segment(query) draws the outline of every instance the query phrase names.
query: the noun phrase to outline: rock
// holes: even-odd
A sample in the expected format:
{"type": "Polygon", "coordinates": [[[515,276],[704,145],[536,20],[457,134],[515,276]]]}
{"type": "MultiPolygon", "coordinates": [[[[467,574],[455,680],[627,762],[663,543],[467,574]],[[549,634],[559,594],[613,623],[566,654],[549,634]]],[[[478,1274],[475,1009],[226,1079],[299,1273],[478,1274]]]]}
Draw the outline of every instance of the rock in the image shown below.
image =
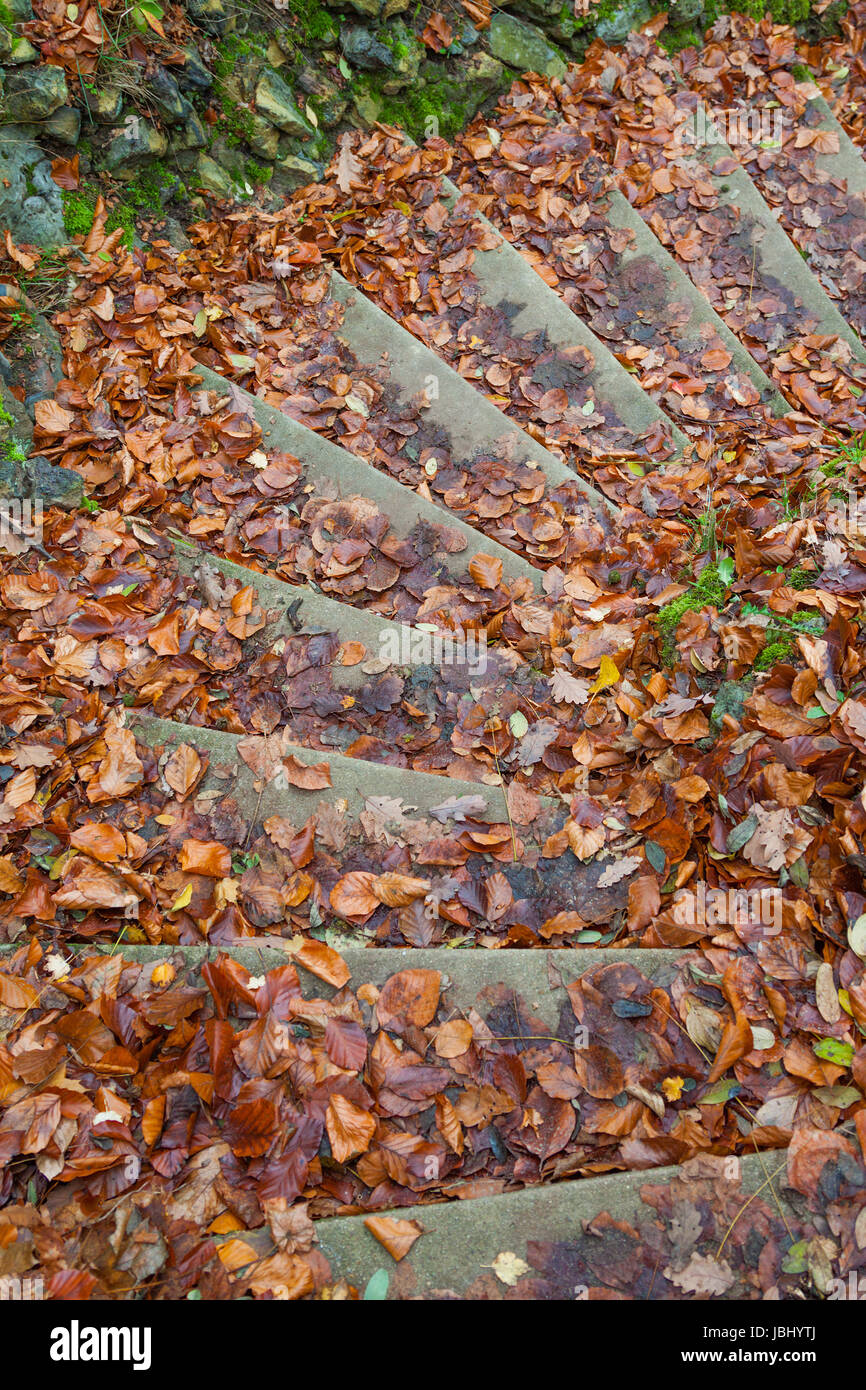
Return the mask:
{"type": "Polygon", "coordinates": [[[225,33],[233,16],[231,6],[224,0],[187,0],[186,9],[190,19],[208,33],[217,37],[225,33]]]}
{"type": "Polygon", "coordinates": [[[390,67],[392,56],[389,48],[379,41],[371,31],[363,26],[354,24],[343,27],[340,36],[340,45],[348,62],[357,68],[370,71],[385,70],[390,67]]]}
{"type": "Polygon", "coordinates": [[[245,119],[245,142],[254,154],[258,155],[267,160],[272,160],[277,157],[280,139],[280,132],[272,123],[256,113],[250,112],[245,119]]]}
{"type": "Polygon", "coordinates": [[[255,90],[255,103],[260,114],[280,130],[288,134],[301,135],[311,135],[314,129],[298,108],[291,90],[273,69],[266,68],[261,74],[255,90]]]}
{"type": "Polygon", "coordinates": [[[222,198],[231,198],[235,196],[236,188],[231,176],[207,154],[200,153],[193,168],[193,176],[197,186],[215,197],[222,198]]]}
{"type": "Polygon", "coordinates": [[[352,93],[352,103],[359,118],[364,125],[374,125],[381,117],[384,103],[381,97],[375,93],[360,88],[352,93]]]}
{"type": "Polygon", "coordinates": [[[9,61],[13,48],[13,37],[10,31],[0,24],[0,61],[4,62],[9,61]]]}
{"type": "Polygon", "coordinates": [[[364,16],[383,20],[406,11],[409,7],[410,0],[324,0],[326,7],[340,9],[349,8],[364,16]]]}
{"type": "Polygon", "coordinates": [[[211,90],[213,83],[213,77],[194,45],[188,44],[183,50],[185,61],[183,65],[175,70],[175,76],[177,83],[181,90],[205,93],[211,90]]]}
{"type": "Polygon", "coordinates": [[[282,159],[274,169],[270,187],[274,193],[290,192],[321,179],[324,171],[322,166],[302,157],[291,155],[282,159]]]}
{"type": "Polygon", "coordinates": [[[328,128],[339,123],[345,113],[349,103],[349,94],[343,91],[325,74],[313,67],[307,66],[301,70],[297,79],[298,85],[305,94],[316,98],[316,109],[321,126],[328,128]]]}
{"type": "Polygon", "coordinates": [[[185,123],[182,127],[173,129],[170,141],[170,151],[174,153],[181,151],[201,149],[207,145],[207,133],[202,122],[193,110],[185,123]]]}
{"type": "Polygon", "coordinates": [[[688,25],[697,19],[703,12],[705,0],[672,0],[669,6],[669,24],[674,25],[688,25]]]}
{"type": "Polygon", "coordinates": [[[395,23],[379,32],[379,38],[387,49],[389,54],[388,68],[393,75],[386,78],[383,84],[383,90],[387,93],[394,93],[412,84],[417,80],[420,64],[426,53],[425,46],[401,19],[395,23]]]}
{"type": "MultiPolygon", "coordinates": [[[[81,476],[72,470],[55,465],[43,456],[37,455],[18,465],[20,473],[18,478],[11,478],[20,488],[19,496],[40,501],[44,509],[55,506],[65,510],[75,510],[81,505],[85,492],[84,482],[81,476]]],[[[0,475],[0,491],[4,484],[0,475]]]]}
{"type": "Polygon", "coordinates": [[[9,73],[6,78],[5,95],[6,117],[13,122],[31,122],[44,120],[68,101],[68,91],[64,73],[59,67],[43,65],[33,70],[9,73]]]}
{"type": "Polygon", "coordinates": [[[12,40],[10,60],[13,64],[20,65],[39,61],[40,55],[38,51],[29,41],[26,37],[21,36],[12,40]]]}
{"type": "Polygon", "coordinates": [[[155,108],[158,115],[169,125],[179,125],[185,123],[194,112],[190,102],[182,96],[175,78],[164,68],[157,66],[147,81],[147,96],[149,101],[155,108]]]}
{"type": "Polygon", "coordinates": [[[123,178],[133,174],[137,165],[143,162],[161,157],[166,152],[168,145],[167,137],[144,119],[134,114],[127,117],[122,128],[115,131],[105,153],[104,162],[105,168],[123,178]]]}
{"type": "Polygon", "coordinates": [[[613,14],[599,21],[595,28],[595,35],[606,43],[622,43],[627,39],[630,33],[640,28],[651,16],[650,5],[644,0],[626,0],[625,4],[613,14]]]}
{"type": "Polygon", "coordinates": [[[105,125],[114,125],[120,117],[122,108],[122,94],[119,89],[109,86],[99,87],[95,93],[87,92],[86,108],[92,120],[98,124],[105,125]]]}
{"type": "Polygon", "coordinates": [[[45,247],[57,246],[68,241],[63,224],[61,191],[52,179],[50,163],[34,140],[22,128],[11,125],[3,128],[3,138],[0,142],[0,234],[8,229],[14,241],[45,247]]]}
{"type": "Polygon", "coordinates": [[[4,0],[3,7],[4,14],[9,16],[13,24],[18,24],[33,20],[34,16],[31,0],[4,0]]]}
{"type": "Polygon", "coordinates": [[[73,106],[62,106],[44,121],[41,128],[41,132],[69,145],[76,145],[80,136],[81,122],[81,112],[73,106]]]}
{"type": "Polygon", "coordinates": [[[568,67],[563,57],[548,41],[543,33],[534,26],[502,12],[493,13],[488,34],[489,51],[504,63],[522,73],[529,71],[552,77],[563,77],[568,67]]]}

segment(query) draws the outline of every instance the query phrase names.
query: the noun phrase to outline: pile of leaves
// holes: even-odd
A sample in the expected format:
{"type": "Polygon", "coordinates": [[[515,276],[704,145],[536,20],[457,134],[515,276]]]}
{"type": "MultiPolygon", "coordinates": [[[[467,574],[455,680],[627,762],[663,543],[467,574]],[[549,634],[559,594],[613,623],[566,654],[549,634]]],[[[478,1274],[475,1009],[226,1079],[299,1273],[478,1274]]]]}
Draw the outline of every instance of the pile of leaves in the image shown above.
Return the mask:
{"type": "MultiPolygon", "coordinates": [[[[857,1154],[847,1130],[862,1142],[864,1047],[854,1052],[852,1023],[815,1020],[819,1043],[783,1045],[773,1032],[788,1012],[812,1012],[808,959],[785,944],[757,961],[711,955],[722,974],[707,976],[702,958],[685,963],[664,988],[630,965],[600,965],[567,986],[558,1029],[551,1034],[512,990],[490,988],[482,1012],[451,1007],[439,972],[411,968],[354,990],[341,957],[321,943],[305,942],[294,959],[330,987],[327,997],[304,997],[291,961],[253,975],[226,955],[205,963],[199,976],[167,959],[154,966],[125,960],[121,952],[86,956],[70,967],[61,955],[45,955],[35,939],[0,973],[2,1209],[0,1259],[7,1274],[38,1267],[55,1297],[201,1297],[346,1295],[316,1248],[315,1218],[505,1192],[538,1181],[777,1147],[790,1140],[789,1183],[814,1199],[827,1187],[826,1161],[857,1154]],[[856,1084],[838,1084],[851,1065],[856,1084]],[[594,1040],[576,1047],[580,1027],[594,1040]],[[719,1079],[733,1066],[739,1081],[719,1079]]],[[[697,1243],[723,1227],[707,1220],[702,1187],[682,1179],[688,1220],[673,1188],[649,1189],[644,1198],[682,1228],[656,1296],[674,1284],[687,1294],[731,1286],[732,1266],[697,1252],[697,1243]]],[[[579,1248],[539,1248],[531,1260],[545,1280],[581,1279],[619,1288],[644,1280],[663,1239],[659,1228],[645,1246],[617,1273],[579,1248]]],[[[761,1252],[762,1279],[802,1274],[821,1256],[826,1272],[852,1264],[841,1231],[860,1214],[864,1192],[829,1237],[814,1236],[799,1266],[778,1237],[761,1252]]],[[[370,1216],[367,1227],[398,1262],[423,1234],[423,1222],[370,1216]]],[[[714,1220],[737,1222],[743,1206],[731,1182],[714,1220]]],[[[730,1246],[742,1262],[755,1211],[730,1246]]],[[[851,981],[848,988],[860,1016],[866,991],[851,981]]],[[[497,1277],[515,1287],[520,1269],[497,1277]]]]}

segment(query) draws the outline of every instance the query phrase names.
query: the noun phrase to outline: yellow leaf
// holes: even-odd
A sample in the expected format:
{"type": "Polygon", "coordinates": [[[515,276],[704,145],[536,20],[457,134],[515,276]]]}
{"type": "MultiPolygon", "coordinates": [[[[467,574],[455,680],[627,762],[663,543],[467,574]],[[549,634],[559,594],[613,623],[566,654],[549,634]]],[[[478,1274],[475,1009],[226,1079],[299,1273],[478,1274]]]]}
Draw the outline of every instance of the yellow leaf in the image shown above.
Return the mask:
{"type": "Polygon", "coordinates": [[[682,1094],[684,1083],[684,1078],[677,1076],[672,1076],[664,1079],[661,1084],[661,1088],[664,1095],[668,1102],[674,1102],[680,1099],[682,1094]]]}
{"type": "Polygon", "coordinates": [[[191,902],[193,889],[192,884],[188,884],[183,890],[169,910],[172,913],[179,911],[187,906],[191,902]]]}
{"type": "Polygon", "coordinates": [[[153,970],[151,976],[151,983],[158,987],[171,983],[175,976],[175,969],[169,962],[165,962],[156,966],[153,970]]]}
{"type": "Polygon", "coordinates": [[[529,1272],[529,1265],[513,1252],[505,1251],[497,1255],[491,1266],[497,1278],[503,1283],[509,1286],[514,1286],[522,1276],[529,1272]]]}
{"type": "Polygon", "coordinates": [[[589,688],[590,694],[595,694],[617,683],[621,678],[620,673],[614,661],[607,654],[601,657],[598,677],[589,688]]]}

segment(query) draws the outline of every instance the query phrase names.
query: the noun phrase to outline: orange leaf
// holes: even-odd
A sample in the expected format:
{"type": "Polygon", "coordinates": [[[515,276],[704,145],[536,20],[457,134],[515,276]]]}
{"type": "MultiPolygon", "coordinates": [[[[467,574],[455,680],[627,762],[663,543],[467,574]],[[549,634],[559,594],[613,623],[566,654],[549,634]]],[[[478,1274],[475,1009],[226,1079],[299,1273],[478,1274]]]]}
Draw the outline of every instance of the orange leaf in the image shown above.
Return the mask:
{"type": "Polygon", "coordinates": [[[366,1218],[364,1224],[376,1239],[397,1262],[403,1259],[424,1231],[418,1222],[382,1216],[366,1218]]]}
{"type": "Polygon", "coordinates": [[[468,1020],[454,1019],[443,1024],[437,1031],[434,1044],[437,1055],[443,1058],[448,1059],[463,1055],[471,1045],[473,1038],[473,1030],[472,1025],[468,1020]]]}
{"type": "Polygon", "coordinates": [[[37,991],[27,982],[19,978],[0,973],[0,1003],[3,1007],[17,1010],[28,1009],[35,1003],[38,997],[37,991]]]}
{"type": "Polygon", "coordinates": [[[316,976],[338,989],[343,987],[350,978],[350,970],[337,951],[325,944],[312,938],[305,938],[301,947],[293,956],[294,961],[316,976]]]}
{"type": "Polygon", "coordinates": [[[710,1083],[719,1079],[730,1066],[753,1049],[754,1044],[751,1026],[744,1014],[738,1014],[734,1019],[726,1022],[715,1059],[708,1078],[710,1083]]]}
{"type": "Polygon", "coordinates": [[[376,1131],[376,1121],[373,1115],[357,1106],[343,1095],[336,1094],[331,1096],[326,1113],[325,1122],[333,1156],[337,1163],[345,1163],[350,1159],[366,1152],[376,1131]]]}
{"type": "Polygon", "coordinates": [[[371,886],[371,891],[379,901],[389,907],[402,907],[417,899],[424,898],[431,888],[430,881],[393,872],[383,874],[375,878],[371,886]]]}
{"type": "Polygon", "coordinates": [[[363,921],[373,913],[380,904],[380,900],[373,891],[373,886],[376,876],[368,871],[353,871],[343,877],[335,884],[330,893],[330,903],[335,912],[341,916],[363,921]]]}
{"type": "Polygon", "coordinates": [[[308,765],[301,762],[293,754],[281,760],[286,778],[290,784],[298,788],[308,790],[318,790],[332,786],[330,767],[328,763],[324,762],[308,765]]]}
{"type": "Polygon", "coordinates": [[[395,974],[388,979],[380,992],[376,1007],[378,1020],[382,1028],[388,1028],[396,1024],[401,1028],[405,1022],[423,1028],[434,1018],[438,1005],[441,986],[441,974],[437,971],[418,969],[409,969],[395,974]]]}
{"type": "Polygon", "coordinates": [[[491,590],[496,589],[501,581],[503,568],[501,560],[481,554],[477,554],[471,560],[468,567],[471,576],[482,589],[491,590]]]}
{"type": "Polygon", "coordinates": [[[126,856],[127,850],[126,837],[112,825],[87,822],[75,830],[70,837],[70,845],[85,852],[98,861],[105,863],[112,863],[126,856]]]}
{"type": "Polygon", "coordinates": [[[188,838],[182,845],[180,853],[180,867],[185,871],[220,878],[229,876],[231,872],[231,853],[228,847],[213,841],[202,841],[188,838]]]}
{"type": "Polygon", "coordinates": [[[180,651],[179,630],[180,613],[176,612],[167,615],[148,632],[145,640],[158,655],[163,656],[178,655],[180,651]]]}
{"type": "Polygon", "coordinates": [[[162,1094],[151,1099],[147,1104],[142,1115],[141,1126],[143,1139],[146,1146],[150,1147],[155,1144],[162,1131],[166,1105],[166,1094],[162,1094]]]}
{"type": "Polygon", "coordinates": [[[349,641],[341,644],[336,654],[335,663],[346,667],[354,666],[364,660],[367,654],[367,647],[359,641],[349,641]]]}
{"type": "Polygon", "coordinates": [[[168,785],[184,800],[196,784],[202,772],[202,762],[194,747],[188,744],[181,744],[173,752],[165,766],[163,774],[168,785]]]}

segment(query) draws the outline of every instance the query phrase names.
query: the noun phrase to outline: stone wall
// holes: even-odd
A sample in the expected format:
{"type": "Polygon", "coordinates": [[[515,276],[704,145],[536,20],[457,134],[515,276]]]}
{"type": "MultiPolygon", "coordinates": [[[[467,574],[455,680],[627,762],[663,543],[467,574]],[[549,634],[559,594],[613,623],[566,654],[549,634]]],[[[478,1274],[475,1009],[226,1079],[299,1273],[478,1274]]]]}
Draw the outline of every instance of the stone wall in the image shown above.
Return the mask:
{"type": "MultiPolygon", "coordinates": [[[[417,140],[434,133],[449,138],[489,99],[527,69],[557,75],[597,37],[617,44],[660,8],[660,0],[517,0],[491,12],[486,0],[448,0],[441,7],[445,28],[428,0],[137,0],[80,0],[0,0],[0,235],[8,228],[16,242],[51,248],[89,230],[97,193],[107,194],[114,220],[131,240],[136,226],[168,209],[181,218],[202,215],[206,198],[277,197],[322,175],[341,130],[379,120],[400,126],[417,140]],[[51,175],[51,160],[71,160],[77,154],[79,187],[59,188],[51,175]]],[[[662,41],[680,47],[718,15],[721,0],[672,0],[662,41]]],[[[766,0],[777,17],[809,22],[809,0],[766,0]]],[[[741,0],[740,8],[764,11],[764,0],[741,0]]],[[[844,3],[834,0],[820,22],[826,24],[844,3]]]]}

